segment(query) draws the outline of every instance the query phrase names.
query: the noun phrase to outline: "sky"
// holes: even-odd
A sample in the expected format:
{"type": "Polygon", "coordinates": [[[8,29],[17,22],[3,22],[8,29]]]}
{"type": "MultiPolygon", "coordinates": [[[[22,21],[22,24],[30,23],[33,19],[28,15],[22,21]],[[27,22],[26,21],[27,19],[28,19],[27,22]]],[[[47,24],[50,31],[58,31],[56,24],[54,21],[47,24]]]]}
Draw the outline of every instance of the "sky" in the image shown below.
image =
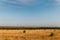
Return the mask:
{"type": "Polygon", "coordinates": [[[60,26],[60,0],[0,0],[0,26],[19,26],[23,25],[24,26],[60,26]]]}

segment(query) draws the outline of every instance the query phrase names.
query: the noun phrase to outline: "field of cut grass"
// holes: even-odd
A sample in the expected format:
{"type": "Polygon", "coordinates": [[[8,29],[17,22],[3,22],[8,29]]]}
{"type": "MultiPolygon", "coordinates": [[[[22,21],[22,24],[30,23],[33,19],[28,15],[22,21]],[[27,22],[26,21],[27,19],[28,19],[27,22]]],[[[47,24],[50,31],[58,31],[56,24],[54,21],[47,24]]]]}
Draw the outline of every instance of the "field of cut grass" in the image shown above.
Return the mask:
{"type": "Polygon", "coordinates": [[[35,29],[31,30],[2,30],[4,29],[0,30],[0,40],[60,40],[60,29],[39,29],[33,30],[35,29]]]}

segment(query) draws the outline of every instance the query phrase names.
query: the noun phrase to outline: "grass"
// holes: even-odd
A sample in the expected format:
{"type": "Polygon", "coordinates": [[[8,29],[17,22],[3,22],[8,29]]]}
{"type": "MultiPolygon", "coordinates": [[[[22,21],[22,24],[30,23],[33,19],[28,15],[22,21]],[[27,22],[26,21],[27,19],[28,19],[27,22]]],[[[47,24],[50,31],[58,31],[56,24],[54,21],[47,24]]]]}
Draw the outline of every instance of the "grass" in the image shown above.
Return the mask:
{"type": "Polygon", "coordinates": [[[20,29],[22,30],[17,30],[13,29],[15,30],[8,29],[10,30],[3,29],[5,30],[0,30],[0,40],[60,40],[60,29],[39,29],[33,30],[35,29],[30,30],[24,29],[26,30],[20,29]],[[50,37],[51,33],[53,33],[52,36],[51,35],[50,37]]]}
{"type": "Polygon", "coordinates": [[[10,27],[6,26],[4,26],[2,27],[1,25],[0,30],[0,40],[60,40],[60,29],[57,28],[59,27],[18,27],[8,26],[10,27]]]}

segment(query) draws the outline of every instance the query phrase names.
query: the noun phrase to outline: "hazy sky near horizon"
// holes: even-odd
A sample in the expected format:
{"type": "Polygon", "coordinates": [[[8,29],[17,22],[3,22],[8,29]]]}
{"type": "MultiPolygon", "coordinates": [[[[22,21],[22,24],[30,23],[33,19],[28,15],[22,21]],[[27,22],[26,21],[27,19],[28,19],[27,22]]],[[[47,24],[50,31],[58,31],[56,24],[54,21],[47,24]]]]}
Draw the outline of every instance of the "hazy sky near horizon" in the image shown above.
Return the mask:
{"type": "Polygon", "coordinates": [[[14,26],[25,25],[34,25],[47,26],[60,26],[60,0],[0,0],[0,25],[5,26],[3,25],[7,26],[6,25],[10,26],[14,26]]]}

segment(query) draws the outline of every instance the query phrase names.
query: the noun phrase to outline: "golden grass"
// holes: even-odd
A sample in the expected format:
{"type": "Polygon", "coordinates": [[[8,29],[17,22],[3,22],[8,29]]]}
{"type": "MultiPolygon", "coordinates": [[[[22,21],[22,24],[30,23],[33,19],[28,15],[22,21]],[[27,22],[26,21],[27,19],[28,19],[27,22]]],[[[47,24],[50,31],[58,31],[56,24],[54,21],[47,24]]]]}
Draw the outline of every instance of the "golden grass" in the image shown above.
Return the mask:
{"type": "Polygon", "coordinates": [[[41,30],[38,29],[36,30],[0,30],[0,40],[60,40],[60,29],[54,29],[56,30],[52,29],[39,29],[41,30]]]}

